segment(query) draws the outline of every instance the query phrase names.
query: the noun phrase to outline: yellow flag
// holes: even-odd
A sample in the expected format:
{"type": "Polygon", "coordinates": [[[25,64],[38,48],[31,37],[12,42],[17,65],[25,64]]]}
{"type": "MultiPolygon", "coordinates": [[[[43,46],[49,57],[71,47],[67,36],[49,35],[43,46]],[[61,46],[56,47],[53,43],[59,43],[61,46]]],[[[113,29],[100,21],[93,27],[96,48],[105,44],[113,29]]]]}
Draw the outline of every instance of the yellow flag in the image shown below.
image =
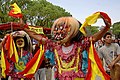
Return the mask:
{"type": "Polygon", "coordinates": [[[43,27],[38,27],[40,28],[36,27],[28,26],[30,30],[36,32],[38,34],[44,34],[43,27]]]}
{"type": "Polygon", "coordinates": [[[26,74],[23,75],[26,76],[31,74],[34,74],[36,71],[39,63],[44,53],[44,47],[43,49],[42,45],[40,45],[40,52],[36,61],[34,64],[29,70],[26,74]]]}
{"type": "Polygon", "coordinates": [[[15,3],[11,5],[13,8],[14,12],[12,13],[16,14],[21,13],[21,10],[16,3],[15,3]]]}
{"type": "Polygon", "coordinates": [[[2,66],[1,64],[2,71],[2,75],[5,79],[6,75],[5,73],[6,67],[6,62],[5,61],[3,47],[2,49],[1,56],[1,60],[2,66]]]}
{"type": "Polygon", "coordinates": [[[96,78],[100,78],[100,80],[110,80],[110,76],[106,73],[104,69],[101,61],[99,57],[97,52],[96,51],[92,42],[91,40],[91,43],[88,54],[89,54],[88,57],[89,58],[88,61],[88,71],[86,76],[86,80],[96,80],[96,78]]]}
{"type": "Polygon", "coordinates": [[[11,35],[9,36],[10,40],[10,43],[7,44],[10,44],[9,51],[8,49],[10,56],[10,58],[12,58],[12,60],[16,60],[13,62],[16,62],[17,63],[19,59],[19,58],[15,44],[13,39],[11,35]],[[15,57],[12,57],[13,55],[15,57]]]}
{"type": "Polygon", "coordinates": [[[14,42],[13,40],[13,46],[14,52],[16,63],[18,63],[19,59],[18,53],[14,42]]]}
{"type": "Polygon", "coordinates": [[[10,46],[9,52],[10,54],[10,58],[11,58],[14,52],[13,51],[13,41],[11,35],[10,36],[10,44],[9,42],[10,46]]]}
{"type": "Polygon", "coordinates": [[[97,21],[98,18],[100,18],[100,13],[98,12],[96,13],[95,13],[92,15],[86,18],[85,22],[83,23],[79,30],[86,36],[86,34],[85,27],[89,26],[93,24],[97,21]]]}
{"type": "Polygon", "coordinates": [[[101,80],[105,80],[105,79],[101,71],[100,71],[98,66],[95,60],[94,54],[92,41],[91,40],[91,45],[89,51],[89,57],[92,63],[91,62],[92,73],[91,80],[95,80],[97,76],[101,78],[101,80]]]}

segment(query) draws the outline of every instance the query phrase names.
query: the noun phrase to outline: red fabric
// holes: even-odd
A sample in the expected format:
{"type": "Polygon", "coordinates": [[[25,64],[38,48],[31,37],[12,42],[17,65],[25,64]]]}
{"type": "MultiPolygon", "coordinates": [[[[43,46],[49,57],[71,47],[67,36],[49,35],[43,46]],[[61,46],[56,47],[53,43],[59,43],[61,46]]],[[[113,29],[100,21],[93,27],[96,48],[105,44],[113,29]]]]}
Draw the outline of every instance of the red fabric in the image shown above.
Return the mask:
{"type": "MultiPolygon", "coordinates": [[[[88,72],[86,76],[85,80],[90,80],[90,79],[92,75],[91,65],[91,61],[88,57],[88,72]]],[[[88,55],[89,55],[89,54],[88,53],[88,55]]]]}
{"type": "MultiPolygon", "coordinates": [[[[13,22],[9,22],[11,23],[0,24],[0,30],[6,30],[11,29],[11,27],[15,30],[21,29],[20,28],[20,24],[13,22]]],[[[49,28],[43,27],[43,32],[46,34],[51,34],[51,28],[49,28]]],[[[38,26],[36,27],[40,27],[42,26],[38,26]]],[[[27,26],[26,25],[26,27],[27,27],[27,26]]]]}
{"type": "Polygon", "coordinates": [[[4,55],[6,66],[5,74],[6,72],[6,74],[9,73],[10,64],[7,59],[5,55],[4,55]]]}
{"type": "Polygon", "coordinates": [[[101,16],[103,17],[106,24],[106,27],[110,27],[111,23],[111,19],[110,18],[106,13],[102,12],[100,12],[101,16]]]}
{"type": "Polygon", "coordinates": [[[11,23],[0,24],[0,30],[6,30],[11,29],[11,27],[15,30],[19,29],[20,25],[20,24],[13,22],[9,22],[11,23]]]}
{"type": "Polygon", "coordinates": [[[103,75],[105,79],[106,80],[110,80],[110,76],[106,73],[104,69],[101,61],[98,55],[96,54],[98,54],[95,49],[93,46],[93,48],[95,60],[99,68],[103,75]]]}
{"type": "MultiPolygon", "coordinates": [[[[101,61],[98,55],[96,54],[98,54],[95,49],[93,45],[91,46],[93,46],[93,50],[94,58],[98,66],[98,67],[105,79],[106,80],[110,80],[110,76],[106,73],[104,69],[101,61]]],[[[88,57],[88,72],[86,76],[86,79],[84,80],[91,80],[92,75],[91,62],[91,61],[88,57]]],[[[89,55],[89,54],[88,53],[88,55],[89,55]]]]}
{"type": "MultiPolygon", "coordinates": [[[[43,55],[37,67],[36,72],[38,70],[41,64],[44,59],[44,55],[43,55]]],[[[35,74],[30,74],[25,77],[29,78],[32,78],[34,75],[35,74]]]]}
{"type": "Polygon", "coordinates": [[[9,34],[6,39],[5,48],[8,52],[7,51],[8,58],[14,62],[16,62],[15,56],[14,53],[10,59],[11,49],[10,44],[11,40],[10,42],[11,39],[9,38],[11,38],[9,34]]]}
{"type": "MultiPolygon", "coordinates": [[[[6,67],[5,74],[8,74],[10,70],[9,71],[10,65],[10,64],[7,59],[6,53],[4,53],[5,66],[6,67]]],[[[4,50],[4,48],[2,49],[4,50]]],[[[4,52],[6,51],[2,51],[4,52]]]]}
{"type": "Polygon", "coordinates": [[[107,20],[111,25],[111,20],[109,16],[105,13],[104,12],[100,12],[101,16],[105,19],[107,19],[107,20]]]}
{"type": "Polygon", "coordinates": [[[26,24],[22,27],[24,28],[28,28],[29,29],[28,25],[26,24]]]}
{"type": "Polygon", "coordinates": [[[14,12],[13,14],[14,10],[11,10],[8,14],[8,15],[13,17],[16,18],[22,18],[23,17],[22,13],[14,14],[14,12]]]}
{"type": "Polygon", "coordinates": [[[10,35],[8,35],[6,39],[5,48],[7,50],[9,50],[10,46],[10,35]]]}
{"type": "Polygon", "coordinates": [[[8,58],[10,58],[10,35],[8,35],[6,39],[5,48],[8,52],[7,55],[8,53],[8,58]]]}
{"type": "MultiPolygon", "coordinates": [[[[25,70],[19,73],[19,74],[23,74],[22,75],[29,73],[28,72],[32,67],[37,60],[40,53],[40,50],[38,50],[34,56],[27,64],[25,70]]],[[[37,70],[40,66],[42,62],[44,59],[44,55],[42,55],[42,56],[36,70],[37,72],[37,70]]],[[[32,78],[34,74],[30,74],[26,76],[28,78],[32,78]]]]}

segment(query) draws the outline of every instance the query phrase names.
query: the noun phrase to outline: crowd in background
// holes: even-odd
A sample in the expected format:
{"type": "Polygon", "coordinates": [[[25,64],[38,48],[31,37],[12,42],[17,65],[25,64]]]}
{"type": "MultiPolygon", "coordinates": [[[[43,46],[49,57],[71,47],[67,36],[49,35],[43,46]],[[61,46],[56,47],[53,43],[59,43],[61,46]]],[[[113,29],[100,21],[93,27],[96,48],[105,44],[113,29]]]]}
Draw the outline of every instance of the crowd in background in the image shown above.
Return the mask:
{"type": "MultiPolygon", "coordinates": [[[[95,46],[96,50],[97,50],[103,46],[104,45],[104,41],[105,40],[101,39],[97,41],[94,46],[95,46]]],[[[117,43],[120,47],[120,39],[116,38],[112,40],[112,43],[117,43]]]]}

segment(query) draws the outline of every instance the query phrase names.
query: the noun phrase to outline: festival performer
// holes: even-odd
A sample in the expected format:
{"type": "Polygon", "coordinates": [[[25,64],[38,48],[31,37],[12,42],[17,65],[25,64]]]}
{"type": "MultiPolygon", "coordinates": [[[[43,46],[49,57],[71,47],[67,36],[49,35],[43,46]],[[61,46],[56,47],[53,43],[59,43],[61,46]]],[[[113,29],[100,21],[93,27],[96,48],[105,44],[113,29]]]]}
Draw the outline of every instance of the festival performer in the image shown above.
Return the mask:
{"type": "Polygon", "coordinates": [[[5,64],[7,60],[8,63],[6,65],[2,65],[2,76],[5,77],[7,74],[7,76],[11,76],[12,80],[18,80],[23,79],[30,80],[28,79],[22,75],[18,75],[18,73],[24,70],[26,66],[26,65],[31,58],[32,60],[33,55],[32,57],[32,47],[31,40],[29,36],[26,32],[22,31],[17,31],[13,32],[5,36],[4,40],[3,40],[1,45],[0,43],[0,48],[2,48],[2,52],[1,55],[2,53],[1,59],[2,57],[2,64],[4,63],[3,61],[5,61],[5,64]],[[4,73],[4,69],[6,69],[5,74],[4,73]]]}
{"type": "Polygon", "coordinates": [[[97,75],[98,76],[101,77],[102,80],[108,80],[110,79],[108,75],[105,72],[103,68],[99,58],[93,47],[93,43],[100,39],[109,29],[111,25],[111,20],[107,14],[103,12],[97,12],[87,18],[85,22],[82,26],[81,25],[79,21],[72,17],[62,17],[57,19],[54,23],[51,30],[51,34],[52,38],[50,39],[47,38],[39,35],[36,35],[36,33],[29,30],[28,25],[24,23],[22,19],[20,19],[21,28],[25,31],[33,38],[39,41],[40,43],[45,45],[49,47],[54,51],[56,60],[55,71],[55,79],[58,80],[85,80],[83,79],[90,80],[95,80],[97,75]],[[100,17],[103,19],[106,25],[102,30],[98,32],[91,36],[82,36],[82,32],[84,34],[86,34],[85,29],[85,27],[95,23],[98,18],[100,18],[100,17]],[[88,63],[88,67],[84,64],[84,63],[88,63]],[[88,57],[84,56],[88,54],[88,57]],[[79,27],[80,28],[81,32],[79,31],[79,27]],[[88,62],[84,61],[87,60],[88,60],[88,62]],[[81,29],[80,27],[81,26],[81,29]]]}

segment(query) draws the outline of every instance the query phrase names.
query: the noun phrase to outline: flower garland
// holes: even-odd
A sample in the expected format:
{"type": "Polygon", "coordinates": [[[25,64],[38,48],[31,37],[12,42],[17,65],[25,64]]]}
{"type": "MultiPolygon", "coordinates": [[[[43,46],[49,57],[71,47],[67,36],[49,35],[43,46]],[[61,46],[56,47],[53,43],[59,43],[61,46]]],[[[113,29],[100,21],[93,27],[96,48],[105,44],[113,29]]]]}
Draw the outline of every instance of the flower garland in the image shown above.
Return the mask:
{"type": "Polygon", "coordinates": [[[75,72],[78,72],[78,70],[79,58],[80,48],[78,48],[76,61],[76,65],[73,67],[72,68],[73,63],[74,65],[75,57],[73,58],[71,62],[67,63],[63,62],[61,58],[59,58],[58,53],[56,49],[54,50],[55,54],[58,64],[58,71],[61,75],[62,71],[68,71],[75,70],[75,72]],[[61,64],[60,65],[60,63],[61,63],[61,64]],[[61,66],[62,66],[62,67],[61,68],[61,66]],[[65,68],[62,68],[63,67],[65,68]]]}

